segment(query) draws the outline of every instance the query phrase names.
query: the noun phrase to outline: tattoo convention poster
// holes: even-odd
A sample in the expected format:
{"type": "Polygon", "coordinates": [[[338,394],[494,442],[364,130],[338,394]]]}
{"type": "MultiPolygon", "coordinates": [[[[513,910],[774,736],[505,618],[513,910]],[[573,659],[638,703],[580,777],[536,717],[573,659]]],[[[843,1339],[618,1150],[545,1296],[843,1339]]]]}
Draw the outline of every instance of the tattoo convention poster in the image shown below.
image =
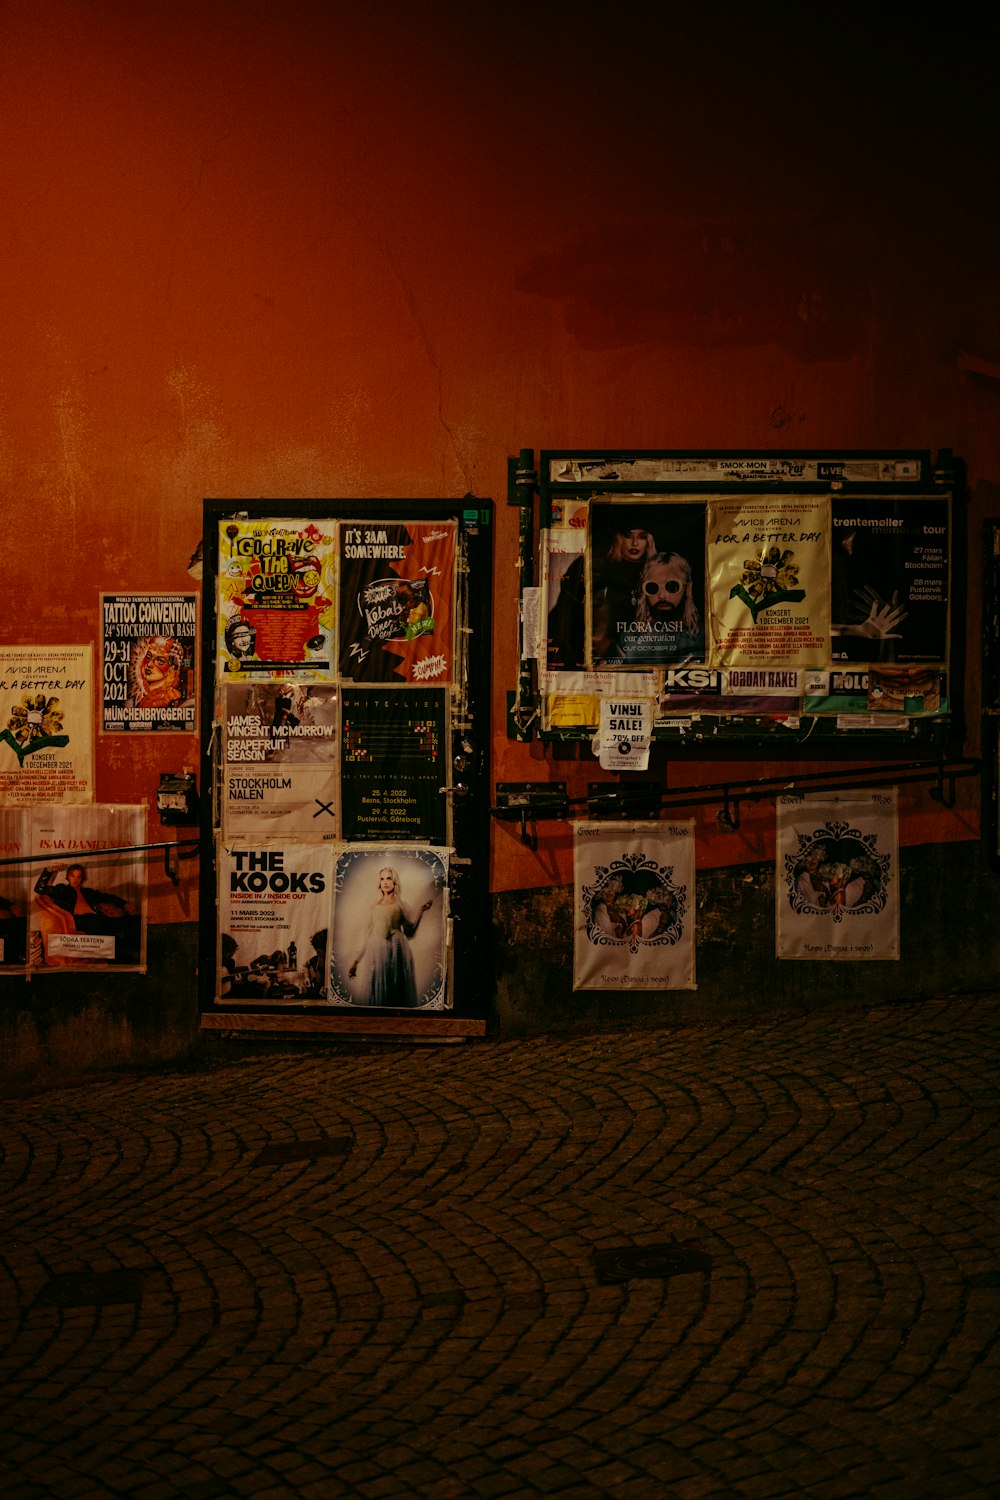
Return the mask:
{"type": "Polygon", "coordinates": [[[712,502],[709,509],[708,571],[711,602],[711,662],[717,666],[748,668],[785,665],[790,668],[819,667],[829,662],[830,534],[828,501],[784,495],[712,502]]]}
{"type": "Polygon", "coordinates": [[[0,648],[0,805],[60,804],[79,805],[93,802],[93,647],[85,646],[9,646],[0,648]]]}
{"type": "Polygon", "coordinates": [[[101,730],[105,733],[142,732],[194,733],[197,728],[196,649],[198,615],[196,594],[102,594],[101,730]]]}
{"type": "Polygon", "coordinates": [[[83,808],[37,808],[31,815],[31,853],[39,857],[32,865],[28,963],[33,972],[112,968],[145,969],[145,867],[143,854],[121,851],[146,842],[146,807],[98,805],[83,808]]]}
{"type": "Polygon", "coordinates": [[[263,519],[219,522],[219,581],[217,659],[219,677],[263,678],[293,674],[306,679],[333,680],[334,564],[333,536],[312,521],[263,519]]]}
{"type": "Polygon", "coordinates": [[[820,798],[784,797],[777,800],[776,949],[778,958],[817,960],[890,960],[899,958],[899,878],[896,791],[890,790],[847,793],[820,798]]]}
{"type": "Polygon", "coordinates": [[[448,767],[447,752],[447,691],[443,689],[342,689],[340,780],[342,836],[346,842],[412,840],[419,843],[446,844],[448,767]]]}
{"type": "MultiPolygon", "coordinates": [[[[0,864],[0,972],[24,969],[27,961],[28,917],[33,879],[31,865],[0,864]]],[[[30,840],[29,811],[22,808],[0,808],[0,858],[7,860],[27,858],[31,855],[30,840]]]]}
{"type": "Polygon", "coordinates": [[[223,828],[226,839],[253,841],[273,838],[296,843],[336,839],[338,826],[335,808],[336,760],[338,741],[338,690],[331,685],[289,680],[282,682],[228,683],[225,688],[223,806],[223,828]]]}
{"type": "Polygon", "coordinates": [[[394,523],[365,521],[338,523],[339,592],[339,672],[342,681],[360,683],[451,683],[454,679],[455,570],[457,527],[455,521],[394,523]]]}
{"type": "Polygon", "coordinates": [[[400,1009],[440,1010],[446,1007],[445,971],[447,916],[447,862],[445,852],[424,847],[347,848],[337,859],[333,933],[330,955],[329,996],[330,1004],[400,1009]]]}
{"type": "Polygon", "coordinates": [[[326,1000],[326,949],[332,903],[334,851],[323,845],[288,844],[222,845],[219,860],[220,925],[218,997],[219,1003],[258,1004],[270,1007],[322,1003],[326,1000]]]}
{"type": "Polygon", "coordinates": [[[858,498],[838,496],[832,500],[832,633],[831,660],[870,663],[947,663],[950,541],[949,502],[943,498],[858,498]]]}
{"type": "Polygon", "coordinates": [[[628,496],[612,501],[594,498],[590,501],[587,554],[587,591],[588,663],[593,667],[617,665],[642,668],[705,661],[705,503],[628,496]]]}
{"type": "Polygon", "coordinates": [[[574,989],[627,990],[696,989],[694,929],[695,899],[694,821],[675,822],[579,822],[574,825],[574,989]]]}

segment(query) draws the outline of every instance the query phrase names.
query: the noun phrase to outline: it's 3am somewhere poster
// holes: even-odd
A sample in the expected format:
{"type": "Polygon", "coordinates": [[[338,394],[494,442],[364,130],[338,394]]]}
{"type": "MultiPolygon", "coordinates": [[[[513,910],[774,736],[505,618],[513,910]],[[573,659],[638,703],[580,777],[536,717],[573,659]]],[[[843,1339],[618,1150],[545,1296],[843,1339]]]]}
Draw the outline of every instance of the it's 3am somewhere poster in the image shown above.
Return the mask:
{"type": "Polygon", "coordinates": [[[344,682],[448,684],[454,681],[455,570],[457,522],[345,522],[338,525],[339,605],[339,675],[344,682]]]}

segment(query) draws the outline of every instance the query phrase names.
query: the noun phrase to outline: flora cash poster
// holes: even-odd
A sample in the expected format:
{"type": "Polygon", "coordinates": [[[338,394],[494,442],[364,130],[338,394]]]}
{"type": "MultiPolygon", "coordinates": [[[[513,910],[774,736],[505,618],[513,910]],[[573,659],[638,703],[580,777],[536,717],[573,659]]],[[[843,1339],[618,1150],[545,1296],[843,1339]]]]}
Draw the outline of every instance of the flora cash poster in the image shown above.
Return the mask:
{"type": "Polygon", "coordinates": [[[820,798],[785,797],[777,800],[776,949],[778,958],[824,960],[886,960],[899,958],[899,884],[896,791],[891,790],[849,793],[820,798]]]}
{"type": "Polygon", "coordinates": [[[693,819],[681,822],[617,823],[580,822],[574,825],[574,989],[625,990],[696,989],[694,931],[695,883],[693,819]]]}
{"type": "Polygon", "coordinates": [[[339,672],[342,681],[357,683],[407,683],[448,684],[454,680],[455,571],[457,522],[341,522],[338,527],[339,589],[339,672]]]}
{"type": "Polygon", "coordinates": [[[146,810],[144,806],[95,805],[83,808],[37,808],[31,816],[32,872],[28,962],[33,972],[63,972],[76,969],[145,969],[145,856],[129,851],[145,842],[146,810]]]}
{"type": "Polygon", "coordinates": [[[830,526],[828,502],[783,495],[731,501],[714,500],[709,507],[707,548],[710,602],[710,653],[713,666],[814,668],[829,662],[830,576],[830,526]]]}
{"type": "Polygon", "coordinates": [[[60,804],[75,805],[93,802],[93,648],[89,645],[73,646],[11,646],[0,648],[0,805],[60,804]]]}
{"type": "Polygon", "coordinates": [[[227,520],[219,523],[217,673],[223,679],[283,677],[291,673],[298,677],[331,680],[333,671],[333,534],[310,520],[227,520]]]}

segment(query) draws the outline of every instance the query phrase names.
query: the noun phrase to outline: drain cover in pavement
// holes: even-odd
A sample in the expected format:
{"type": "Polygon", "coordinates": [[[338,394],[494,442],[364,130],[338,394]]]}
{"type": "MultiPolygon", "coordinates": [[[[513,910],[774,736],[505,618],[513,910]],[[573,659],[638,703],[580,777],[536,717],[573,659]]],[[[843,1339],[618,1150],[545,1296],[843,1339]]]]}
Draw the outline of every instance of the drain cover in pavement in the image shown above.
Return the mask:
{"type": "Polygon", "coordinates": [[[313,1161],[324,1158],[345,1155],[350,1149],[352,1140],[348,1137],[324,1137],[315,1139],[273,1143],[263,1148],[253,1162],[253,1166],[278,1165],[313,1161]]]}
{"type": "Polygon", "coordinates": [[[593,1257],[597,1279],[600,1284],[620,1284],[632,1279],[665,1279],[680,1275],[710,1272],[712,1258],[695,1242],[671,1242],[644,1246],[629,1245],[594,1252],[593,1257]]]}
{"type": "Polygon", "coordinates": [[[39,1293],[38,1302],[65,1308],[84,1306],[105,1306],[115,1304],[140,1302],[146,1273],[142,1270],[128,1269],[100,1273],[84,1272],[64,1273],[53,1277],[39,1293]]]}

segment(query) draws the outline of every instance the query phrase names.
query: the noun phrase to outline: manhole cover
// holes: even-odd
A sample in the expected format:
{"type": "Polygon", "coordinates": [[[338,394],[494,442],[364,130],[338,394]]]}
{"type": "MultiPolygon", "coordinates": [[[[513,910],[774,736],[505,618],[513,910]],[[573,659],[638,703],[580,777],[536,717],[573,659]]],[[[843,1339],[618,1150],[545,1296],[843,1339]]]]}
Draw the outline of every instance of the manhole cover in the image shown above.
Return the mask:
{"type": "Polygon", "coordinates": [[[711,1268],[711,1258],[697,1242],[672,1242],[661,1244],[639,1246],[629,1245],[594,1252],[594,1264],[598,1282],[602,1284],[620,1284],[632,1279],[664,1279],[685,1274],[708,1273],[711,1268]]]}
{"type": "Polygon", "coordinates": [[[321,1137],[316,1139],[274,1143],[263,1148],[253,1162],[253,1166],[278,1165],[312,1161],[344,1155],[349,1151],[352,1143],[350,1137],[321,1137]]]}
{"type": "Polygon", "coordinates": [[[64,1308],[83,1306],[101,1306],[140,1302],[145,1280],[148,1272],[143,1270],[130,1269],[99,1273],[83,1272],[65,1273],[53,1277],[39,1293],[37,1302],[64,1308]]]}

